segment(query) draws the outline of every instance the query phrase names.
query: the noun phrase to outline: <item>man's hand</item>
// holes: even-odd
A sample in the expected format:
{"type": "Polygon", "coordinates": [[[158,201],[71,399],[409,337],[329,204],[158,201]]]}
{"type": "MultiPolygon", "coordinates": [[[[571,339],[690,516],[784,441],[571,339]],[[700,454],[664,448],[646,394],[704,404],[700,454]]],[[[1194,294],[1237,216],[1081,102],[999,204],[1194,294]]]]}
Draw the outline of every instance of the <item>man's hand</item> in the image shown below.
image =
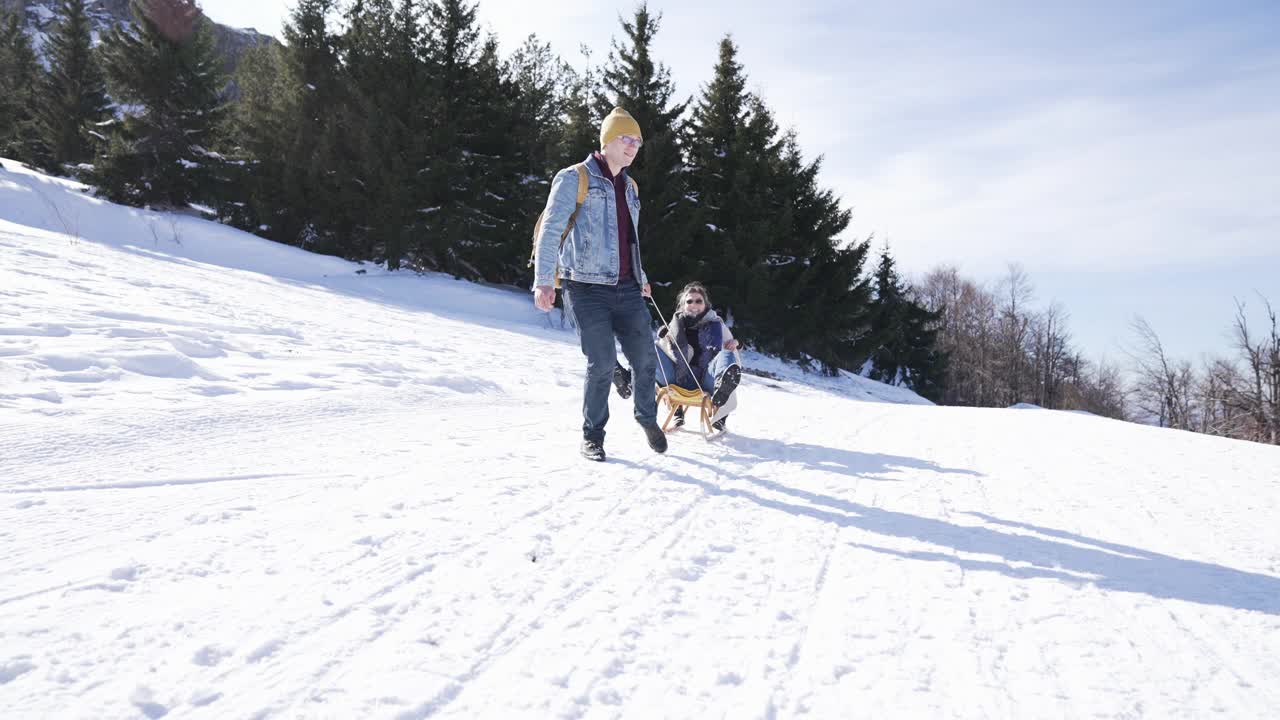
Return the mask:
{"type": "Polygon", "coordinates": [[[553,286],[547,285],[540,285],[535,288],[534,293],[534,305],[540,310],[545,312],[549,311],[553,308],[555,300],[555,290],[553,286]]]}
{"type": "Polygon", "coordinates": [[[196,23],[202,14],[195,0],[143,0],[143,11],[147,18],[166,39],[176,44],[181,44],[187,40],[194,31],[196,23]]]}
{"type": "Polygon", "coordinates": [[[740,346],[736,339],[728,339],[724,344],[724,349],[730,351],[738,350],[740,346]]]}
{"type": "Polygon", "coordinates": [[[647,297],[651,297],[651,288],[649,283],[645,283],[641,290],[642,296],[647,297]]]}

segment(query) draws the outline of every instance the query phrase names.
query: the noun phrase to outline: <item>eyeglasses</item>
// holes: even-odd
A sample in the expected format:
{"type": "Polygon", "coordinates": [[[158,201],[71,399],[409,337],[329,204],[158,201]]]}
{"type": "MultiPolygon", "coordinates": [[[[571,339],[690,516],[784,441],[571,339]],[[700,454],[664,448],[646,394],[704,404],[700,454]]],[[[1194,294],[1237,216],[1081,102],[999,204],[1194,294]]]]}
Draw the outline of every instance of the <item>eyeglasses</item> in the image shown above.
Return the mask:
{"type": "Polygon", "coordinates": [[[627,135],[622,135],[617,138],[627,145],[638,149],[642,146],[643,142],[641,138],[627,135]]]}
{"type": "Polygon", "coordinates": [[[702,298],[691,297],[684,300],[686,305],[701,305],[705,304],[702,298]]]}

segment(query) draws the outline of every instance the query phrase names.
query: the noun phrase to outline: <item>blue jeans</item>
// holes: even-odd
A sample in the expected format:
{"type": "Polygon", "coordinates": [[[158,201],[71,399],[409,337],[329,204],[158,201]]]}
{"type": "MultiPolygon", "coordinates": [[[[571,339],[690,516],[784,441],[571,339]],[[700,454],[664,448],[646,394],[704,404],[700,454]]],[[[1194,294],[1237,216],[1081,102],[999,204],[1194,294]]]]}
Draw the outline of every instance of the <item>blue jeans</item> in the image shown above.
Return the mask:
{"type": "Polygon", "coordinates": [[[650,316],[638,282],[633,279],[614,285],[603,285],[566,281],[565,286],[569,307],[578,330],[582,350],[587,360],[583,407],[583,438],[603,442],[609,415],[608,401],[612,385],[612,373],[616,363],[615,337],[632,369],[634,417],[642,425],[656,425],[656,400],[654,392],[655,357],[650,316]]]}
{"type": "MultiPolygon", "coordinates": [[[[701,389],[709,395],[713,392],[716,380],[722,372],[732,365],[736,364],[736,357],[733,352],[721,350],[713,359],[698,381],[701,385],[701,389]]],[[[658,385],[675,384],[673,380],[677,377],[676,368],[676,363],[684,364],[680,359],[673,360],[655,343],[658,366],[655,374],[658,385]]],[[[686,387],[687,390],[697,390],[697,387],[686,387]]],[[[640,387],[637,381],[635,388],[640,387]]]]}

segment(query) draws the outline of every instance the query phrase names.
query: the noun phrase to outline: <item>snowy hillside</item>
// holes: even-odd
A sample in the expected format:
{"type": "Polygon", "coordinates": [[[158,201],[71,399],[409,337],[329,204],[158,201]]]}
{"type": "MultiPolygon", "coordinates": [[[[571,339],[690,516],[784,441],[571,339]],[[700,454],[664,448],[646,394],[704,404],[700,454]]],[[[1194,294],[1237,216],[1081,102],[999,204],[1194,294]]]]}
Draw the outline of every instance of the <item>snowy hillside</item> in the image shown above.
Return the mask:
{"type": "Polygon", "coordinates": [[[748,354],[747,363],[786,379],[746,376],[728,436],[712,444],[680,431],[666,456],[650,453],[624,402],[615,397],[603,466],[578,457],[582,358],[572,331],[533,309],[529,295],[360,266],[279,246],[198,219],[111,206],[5,160],[0,176],[0,718],[939,718],[1271,718],[1280,702],[1280,448],[1150,428],[1067,412],[936,408],[903,391],[848,377],[815,383],[777,362],[748,354]]]}

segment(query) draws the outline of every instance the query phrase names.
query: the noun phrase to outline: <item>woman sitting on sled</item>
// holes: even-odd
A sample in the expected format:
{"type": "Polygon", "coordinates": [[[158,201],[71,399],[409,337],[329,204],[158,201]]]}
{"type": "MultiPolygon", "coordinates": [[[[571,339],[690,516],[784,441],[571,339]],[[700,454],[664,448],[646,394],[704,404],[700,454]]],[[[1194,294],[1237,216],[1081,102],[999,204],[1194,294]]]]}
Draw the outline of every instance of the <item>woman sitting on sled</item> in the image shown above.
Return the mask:
{"type": "MultiPolygon", "coordinates": [[[[725,419],[735,404],[733,394],[740,381],[742,371],[736,352],[740,345],[712,307],[707,289],[700,283],[692,281],[683,288],[677,298],[676,308],[668,326],[659,331],[656,381],[661,386],[674,386],[689,391],[699,391],[710,396],[711,414],[717,418],[712,424],[713,430],[725,431],[725,419]]],[[[683,426],[685,405],[675,407],[675,426],[683,426]]]]}

